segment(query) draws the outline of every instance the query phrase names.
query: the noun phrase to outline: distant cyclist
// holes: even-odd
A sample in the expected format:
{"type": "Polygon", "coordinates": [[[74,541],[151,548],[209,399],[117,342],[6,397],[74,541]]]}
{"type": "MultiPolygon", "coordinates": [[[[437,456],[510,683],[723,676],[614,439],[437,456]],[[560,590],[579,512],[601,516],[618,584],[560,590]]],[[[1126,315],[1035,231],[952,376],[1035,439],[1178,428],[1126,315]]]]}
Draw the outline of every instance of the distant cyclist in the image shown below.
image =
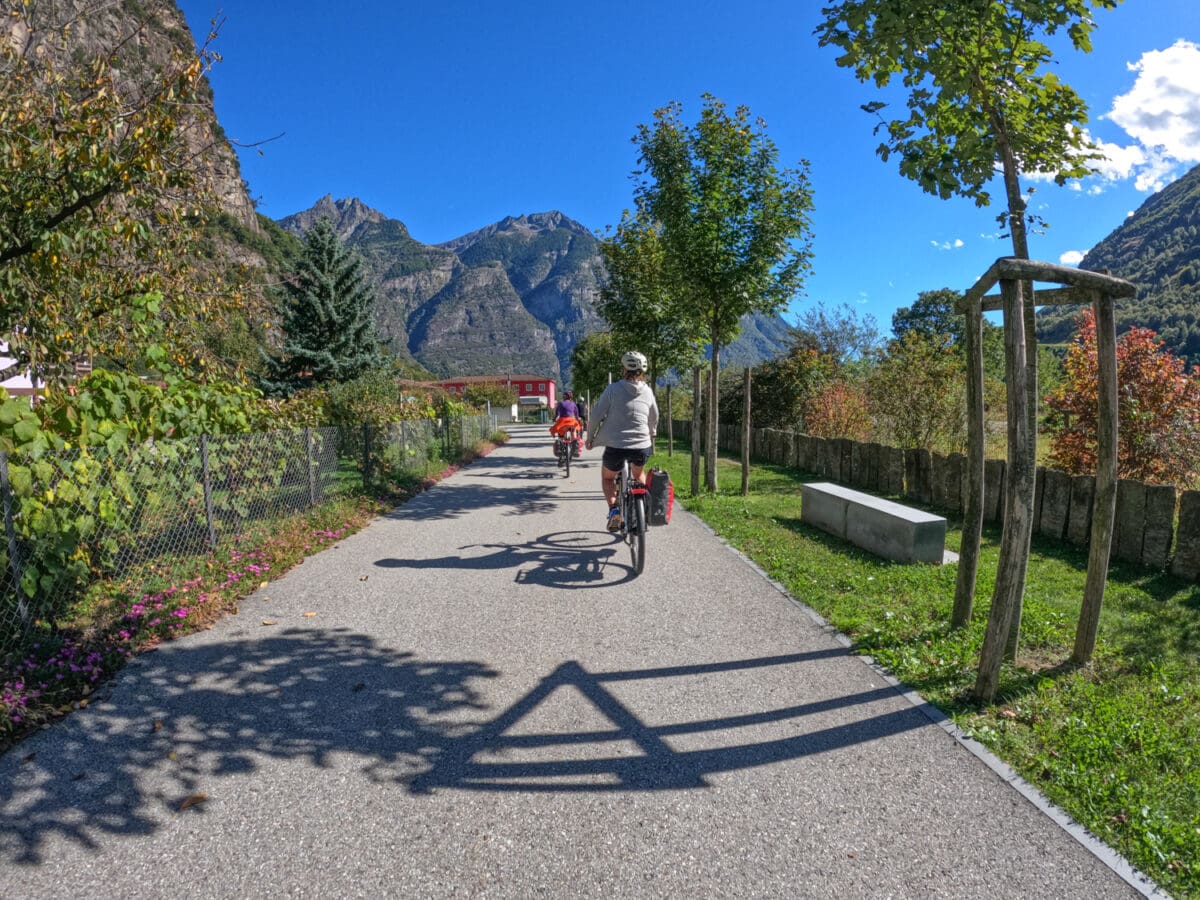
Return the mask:
{"type": "Polygon", "coordinates": [[[564,391],[563,398],[556,404],[555,413],[556,420],[566,417],[581,419],[578,406],[574,401],[572,390],[564,391]]]}
{"type": "Polygon", "coordinates": [[[609,385],[593,406],[590,415],[591,425],[586,445],[590,449],[597,443],[605,447],[601,468],[602,490],[608,506],[607,530],[611,532],[619,531],[622,525],[617,495],[617,478],[624,462],[629,461],[632,476],[636,481],[644,483],[643,469],[652,452],[658,417],[657,403],[652,389],[645,383],[646,357],[638,351],[628,351],[622,357],[623,379],[609,385]]]}
{"type": "MultiPolygon", "coordinates": [[[[555,421],[550,430],[552,435],[561,440],[569,441],[572,458],[576,458],[580,455],[582,443],[581,438],[583,427],[578,407],[574,401],[572,391],[565,391],[562,400],[556,404],[555,413],[555,421]]],[[[563,466],[561,458],[558,465],[563,466]]],[[[554,454],[557,455],[557,447],[554,454]]]]}

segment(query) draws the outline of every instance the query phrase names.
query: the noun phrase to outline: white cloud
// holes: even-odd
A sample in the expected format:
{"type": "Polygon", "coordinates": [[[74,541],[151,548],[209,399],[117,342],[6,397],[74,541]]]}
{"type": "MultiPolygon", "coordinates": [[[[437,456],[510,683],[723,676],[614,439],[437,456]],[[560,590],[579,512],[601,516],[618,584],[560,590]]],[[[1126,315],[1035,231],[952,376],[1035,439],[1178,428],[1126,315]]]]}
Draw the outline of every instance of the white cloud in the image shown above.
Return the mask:
{"type": "Polygon", "coordinates": [[[1138,62],[1129,64],[1129,69],[1139,74],[1130,92],[1115,98],[1107,117],[1120,126],[1144,147],[1161,148],[1165,155],[1186,163],[1200,162],[1200,67],[1200,44],[1181,39],[1166,50],[1145,52],[1138,62]]]}
{"type": "Polygon", "coordinates": [[[1085,254],[1081,251],[1075,250],[1069,250],[1060,255],[1059,262],[1064,265],[1077,266],[1082,260],[1085,254]]]}
{"type": "MultiPolygon", "coordinates": [[[[1157,192],[1174,180],[1180,166],[1200,163],[1200,48],[1200,44],[1180,38],[1168,49],[1148,51],[1126,68],[1138,75],[1129,91],[1114,98],[1110,111],[1103,116],[1121,127],[1135,142],[1128,145],[1098,140],[1085,130],[1084,137],[1095,146],[1101,156],[1088,162],[1096,171],[1086,190],[1089,195],[1099,194],[1114,183],[1132,180],[1139,191],[1157,192]]],[[[1052,173],[1023,173],[1023,181],[1046,182],[1053,180],[1052,173]]],[[[1077,191],[1085,189],[1072,180],[1067,187],[1077,191]]]]}
{"type": "Polygon", "coordinates": [[[956,239],[952,241],[946,241],[940,242],[936,240],[931,241],[932,246],[943,251],[948,251],[960,248],[964,246],[964,242],[960,239],[956,239]]]}

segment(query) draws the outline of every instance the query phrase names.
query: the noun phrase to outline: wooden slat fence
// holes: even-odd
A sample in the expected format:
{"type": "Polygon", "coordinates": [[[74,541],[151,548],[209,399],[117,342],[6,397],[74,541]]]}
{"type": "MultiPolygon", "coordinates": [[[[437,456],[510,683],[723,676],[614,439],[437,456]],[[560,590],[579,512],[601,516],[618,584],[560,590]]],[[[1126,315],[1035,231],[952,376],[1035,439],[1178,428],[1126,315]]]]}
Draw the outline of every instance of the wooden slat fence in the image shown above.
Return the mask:
{"type": "MultiPolygon", "coordinates": [[[[868,492],[961,513],[966,503],[965,457],[961,454],[942,454],[922,449],[901,449],[843,439],[829,439],[772,428],[751,429],[751,460],[787,466],[868,492]]],[[[1173,573],[1187,579],[1200,580],[1200,491],[1181,490],[1169,485],[1152,485],[1126,478],[1119,481],[1112,555],[1115,559],[1173,573]]],[[[1037,535],[1081,547],[1088,545],[1096,478],[1089,475],[1071,476],[1059,470],[1037,468],[1033,531],[1037,535]]],[[[1002,522],[1006,461],[991,458],[985,462],[984,521],[997,524],[1002,522]]],[[[718,429],[721,450],[740,455],[741,435],[739,426],[724,424],[718,429]]],[[[685,420],[674,422],[675,434],[690,434],[691,423],[685,420]]]]}

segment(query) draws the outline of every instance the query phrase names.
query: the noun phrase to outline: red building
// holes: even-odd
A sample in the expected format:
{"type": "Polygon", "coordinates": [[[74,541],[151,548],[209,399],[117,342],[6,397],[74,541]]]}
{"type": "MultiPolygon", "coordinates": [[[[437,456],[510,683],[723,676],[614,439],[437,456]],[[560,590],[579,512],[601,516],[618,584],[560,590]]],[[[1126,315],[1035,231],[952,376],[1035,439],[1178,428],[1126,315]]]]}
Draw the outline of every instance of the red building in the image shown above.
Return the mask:
{"type": "Polygon", "coordinates": [[[547,376],[528,374],[496,374],[494,375],[475,375],[444,379],[432,383],[444,389],[449,393],[462,394],[472,385],[489,384],[501,385],[515,390],[519,397],[521,406],[538,406],[553,409],[557,402],[555,382],[547,376]]]}

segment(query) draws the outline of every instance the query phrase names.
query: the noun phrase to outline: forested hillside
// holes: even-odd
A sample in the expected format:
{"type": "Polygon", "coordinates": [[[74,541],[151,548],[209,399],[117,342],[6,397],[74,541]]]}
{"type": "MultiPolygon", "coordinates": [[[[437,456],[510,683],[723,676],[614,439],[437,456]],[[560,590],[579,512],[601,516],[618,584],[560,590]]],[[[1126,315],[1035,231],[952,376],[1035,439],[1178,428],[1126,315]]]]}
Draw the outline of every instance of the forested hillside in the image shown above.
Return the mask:
{"type": "MultiPolygon", "coordinates": [[[[1200,166],[1148,199],[1132,216],[1091,250],[1081,262],[1081,268],[1097,271],[1105,270],[1139,285],[1137,298],[1120,302],[1117,309],[1118,332],[1136,326],[1154,329],[1172,352],[1200,365],[1200,166]]],[[[1039,338],[1048,343],[1068,341],[1074,332],[1076,309],[1048,309],[1039,316],[1039,338]]]]}

